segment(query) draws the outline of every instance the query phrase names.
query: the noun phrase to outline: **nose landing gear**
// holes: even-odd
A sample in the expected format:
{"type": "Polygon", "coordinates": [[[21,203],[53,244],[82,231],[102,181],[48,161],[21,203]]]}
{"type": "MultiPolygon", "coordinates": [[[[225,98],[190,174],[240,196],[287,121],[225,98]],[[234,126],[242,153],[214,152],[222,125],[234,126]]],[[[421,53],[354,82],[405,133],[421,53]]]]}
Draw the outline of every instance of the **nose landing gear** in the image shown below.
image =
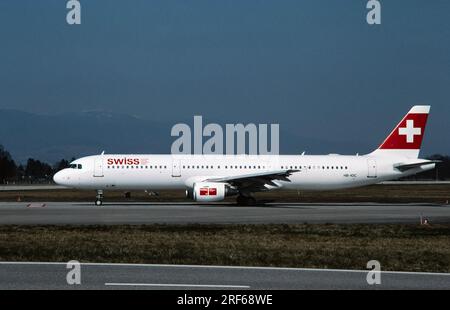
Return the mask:
{"type": "Polygon", "coordinates": [[[101,206],[103,202],[103,190],[97,190],[95,205],[97,206],[101,206]]]}

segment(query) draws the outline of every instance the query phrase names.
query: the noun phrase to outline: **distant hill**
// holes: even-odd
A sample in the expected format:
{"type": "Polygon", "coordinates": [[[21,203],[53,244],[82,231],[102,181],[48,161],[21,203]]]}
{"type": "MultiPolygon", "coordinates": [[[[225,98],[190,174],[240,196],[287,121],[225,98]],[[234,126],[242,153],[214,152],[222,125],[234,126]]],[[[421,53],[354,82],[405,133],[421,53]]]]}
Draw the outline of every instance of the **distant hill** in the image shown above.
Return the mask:
{"type": "Polygon", "coordinates": [[[12,110],[0,110],[0,141],[18,162],[24,162],[30,157],[53,163],[61,159],[81,156],[89,154],[98,154],[104,150],[109,153],[117,152],[138,153],[144,152],[157,153],[170,151],[171,140],[162,137],[170,136],[170,127],[166,128],[162,125],[125,115],[101,112],[82,112],[73,114],[51,115],[40,115],[12,110]]]}
{"type": "MultiPolygon", "coordinates": [[[[70,113],[55,115],[43,115],[14,110],[0,110],[0,143],[9,151],[16,162],[23,163],[29,158],[34,158],[50,163],[54,163],[63,158],[67,159],[100,153],[104,150],[108,153],[170,153],[171,144],[176,139],[170,136],[170,131],[173,125],[180,122],[193,123],[192,116],[185,120],[175,120],[171,123],[159,123],[128,115],[101,111],[70,113]]],[[[283,130],[281,125],[280,142],[280,153],[285,154],[299,154],[305,150],[309,153],[330,153],[357,150],[358,141],[326,141],[307,138],[283,130]]]]}

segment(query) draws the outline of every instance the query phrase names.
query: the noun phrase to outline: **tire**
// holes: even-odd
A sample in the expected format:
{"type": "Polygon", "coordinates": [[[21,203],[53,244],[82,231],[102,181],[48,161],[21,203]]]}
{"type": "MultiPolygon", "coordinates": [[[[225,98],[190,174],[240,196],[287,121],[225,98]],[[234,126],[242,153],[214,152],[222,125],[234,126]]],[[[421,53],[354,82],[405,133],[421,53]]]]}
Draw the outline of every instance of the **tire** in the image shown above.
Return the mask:
{"type": "Polygon", "coordinates": [[[253,197],[247,197],[247,204],[248,206],[252,206],[256,205],[256,199],[253,197]]]}
{"type": "Polygon", "coordinates": [[[252,206],[256,205],[256,199],[254,197],[238,196],[237,199],[237,205],[246,206],[252,206]]]}
{"type": "Polygon", "coordinates": [[[95,203],[96,206],[101,206],[102,204],[102,200],[96,200],[95,203]]]}

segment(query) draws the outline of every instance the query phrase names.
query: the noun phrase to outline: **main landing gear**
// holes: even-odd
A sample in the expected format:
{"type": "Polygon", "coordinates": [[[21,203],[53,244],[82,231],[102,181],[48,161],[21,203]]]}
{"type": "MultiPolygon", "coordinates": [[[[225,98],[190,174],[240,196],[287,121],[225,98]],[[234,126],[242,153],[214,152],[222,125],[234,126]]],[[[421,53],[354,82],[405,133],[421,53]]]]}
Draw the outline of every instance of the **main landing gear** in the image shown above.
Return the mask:
{"type": "Polygon", "coordinates": [[[252,206],[256,205],[256,200],[255,198],[251,196],[247,196],[239,195],[237,198],[237,205],[248,206],[252,206]]]}
{"type": "Polygon", "coordinates": [[[101,206],[103,202],[103,190],[97,190],[95,205],[97,206],[101,206]]]}

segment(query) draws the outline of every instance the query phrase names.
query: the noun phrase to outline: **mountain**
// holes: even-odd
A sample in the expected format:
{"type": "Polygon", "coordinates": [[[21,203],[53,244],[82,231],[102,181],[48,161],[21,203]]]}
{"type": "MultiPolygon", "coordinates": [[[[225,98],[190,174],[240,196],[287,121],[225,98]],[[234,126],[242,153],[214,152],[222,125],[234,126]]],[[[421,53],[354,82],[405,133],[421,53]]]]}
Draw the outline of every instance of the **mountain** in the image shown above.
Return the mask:
{"type": "Polygon", "coordinates": [[[99,154],[104,150],[108,153],[119,153],[123,152],[132,153],[139,153],[143,152],[154,153],[167,152],[170,148],[171,140],[161,138],[166,136],[170,129],[158,124],[127,115],[102,112],[84,112],[55,115],[42,115],[12,110],[0,110],[0,142],[11,154],[16,161],[23,162],[31,157],[53,163],[63,158],[69,159],[90,154],[99,154]]]}
{"type": "MultiPolygon", "coordinates": [[[[184,122],[193,126],[193,118],[168,122],[156,122],[129,115],[99,111],[68,113],[50,115],[36,114],[14,110],[0,109],[0,143],[9,151],[16,162],[23,163],[29,158],[35,158],[52,164],[63,158],[67,159],[95,154],[100,154],[103,150],[107,153],[170,153],[171,145],[176,138],[169,135],[173,124],[184,122]]],[[[327,153],[357,150],[358,141],[326,141],[307,138],[295,133],[284,131],[281,124],[280,129],[280,154],[299,154],[305,150],[309,153],[327,153]]]]}

